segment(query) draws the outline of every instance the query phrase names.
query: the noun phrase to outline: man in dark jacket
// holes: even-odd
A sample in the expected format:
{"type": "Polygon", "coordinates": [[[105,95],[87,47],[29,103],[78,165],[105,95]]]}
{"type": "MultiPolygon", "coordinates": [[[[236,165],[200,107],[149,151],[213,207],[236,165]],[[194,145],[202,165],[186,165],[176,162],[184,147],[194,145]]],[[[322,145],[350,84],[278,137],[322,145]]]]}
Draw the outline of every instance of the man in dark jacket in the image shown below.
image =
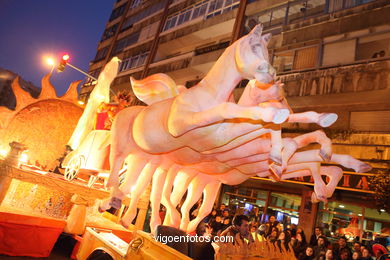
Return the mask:
{"type": "Polygon", "coordinates": [[[342,236],[344,237],[340,237],[337,243],[336,243],[333,248],[334,255],[336,260],[340,260],[341,258],[341,253],[343,253],[347,252],[348,254],[348,259],[352,258],[352,254],[351,250],[347,245],[347,241],[346,237],[342,236]]]}

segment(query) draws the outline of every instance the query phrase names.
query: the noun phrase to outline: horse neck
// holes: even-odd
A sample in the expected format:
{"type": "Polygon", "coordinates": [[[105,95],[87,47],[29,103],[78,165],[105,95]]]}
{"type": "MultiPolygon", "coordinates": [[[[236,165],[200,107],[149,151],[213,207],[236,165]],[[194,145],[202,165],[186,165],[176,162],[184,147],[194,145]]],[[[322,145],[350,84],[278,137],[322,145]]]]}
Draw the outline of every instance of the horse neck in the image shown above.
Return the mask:
{"type": "Polygon", "coordinates": [[[250,87],[248,84],[244,89],[244,90],[239,99],[238,104],[244,106],[254,106],[258,105],[256,101],[252,98],[250,96],[250,87]]]}
{"type": "Polygon", "coordinates": [[[237,42],[232,45],[228,47],[222,55],[217,61],[202,81],[202,88],[206,88],[212,93],[216,100],[223,101],[227,101],[233,91],[237,85],[242,79],[242,77],[239,72],[236,65],[235,56],[235,51],[237,44],[237,42]]]}

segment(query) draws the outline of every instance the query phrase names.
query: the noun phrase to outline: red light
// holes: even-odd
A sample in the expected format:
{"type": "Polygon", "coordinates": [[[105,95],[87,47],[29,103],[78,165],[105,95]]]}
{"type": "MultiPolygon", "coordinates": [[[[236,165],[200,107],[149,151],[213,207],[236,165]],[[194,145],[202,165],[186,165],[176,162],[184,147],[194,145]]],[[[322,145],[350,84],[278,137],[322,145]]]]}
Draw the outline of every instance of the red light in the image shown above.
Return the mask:
{"type": "Polygon", "coordinates": [[[64,54],[66,55],[63,55],[62,60],[66,61],[69,60],[70,56],[68,54],[64,54]]]}

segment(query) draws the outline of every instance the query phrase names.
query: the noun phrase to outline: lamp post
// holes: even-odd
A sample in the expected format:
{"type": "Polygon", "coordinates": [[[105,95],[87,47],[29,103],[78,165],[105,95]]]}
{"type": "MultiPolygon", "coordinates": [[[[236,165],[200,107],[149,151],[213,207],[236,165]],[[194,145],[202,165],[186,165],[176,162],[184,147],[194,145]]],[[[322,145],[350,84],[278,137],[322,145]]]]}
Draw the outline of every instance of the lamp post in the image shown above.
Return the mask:
{"type": "Polygon", "coordinates": [[[57,72],[59,73],[64,71],[65,67],[68,66],[76,70],[90,78],[96,81],[97,81],[97,79],[89,74],[85,72],[79,68],[69,63],[70,56],[68,54],[64,54],[61,59],[57,68],[57,72]]]}

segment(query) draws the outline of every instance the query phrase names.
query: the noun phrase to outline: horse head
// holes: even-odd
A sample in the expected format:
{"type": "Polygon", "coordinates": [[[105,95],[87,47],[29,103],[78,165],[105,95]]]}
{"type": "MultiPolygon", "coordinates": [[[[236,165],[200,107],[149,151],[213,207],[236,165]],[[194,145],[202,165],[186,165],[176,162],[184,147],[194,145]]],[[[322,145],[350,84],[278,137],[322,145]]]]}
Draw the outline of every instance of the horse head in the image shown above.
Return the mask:
{"type": "Polygon", "coordinates": [[[273,80],[275,76],[275,70],[269,62],[269,58],[267,46],[271,38],[271,34],[262,35],[262,25],[260,24],[255,26],[249,34],[237,41],[236,45],[235,56],[235,60],[237,68],[243,78],[250,79],[255,79],[260,82],[267,83],[273,80]]]}
{"type": "Polygon", "coordinates": [[[247,86],[249,89],[249,96],[254,102],[254,103],[258,104],[269,101],[278,101],[283,99],[285,95],[283,88],[283,84],[279,82],[273,83],[262,83],[254,79],[254,80],[249,81],[248,85],[247,86]]]}

